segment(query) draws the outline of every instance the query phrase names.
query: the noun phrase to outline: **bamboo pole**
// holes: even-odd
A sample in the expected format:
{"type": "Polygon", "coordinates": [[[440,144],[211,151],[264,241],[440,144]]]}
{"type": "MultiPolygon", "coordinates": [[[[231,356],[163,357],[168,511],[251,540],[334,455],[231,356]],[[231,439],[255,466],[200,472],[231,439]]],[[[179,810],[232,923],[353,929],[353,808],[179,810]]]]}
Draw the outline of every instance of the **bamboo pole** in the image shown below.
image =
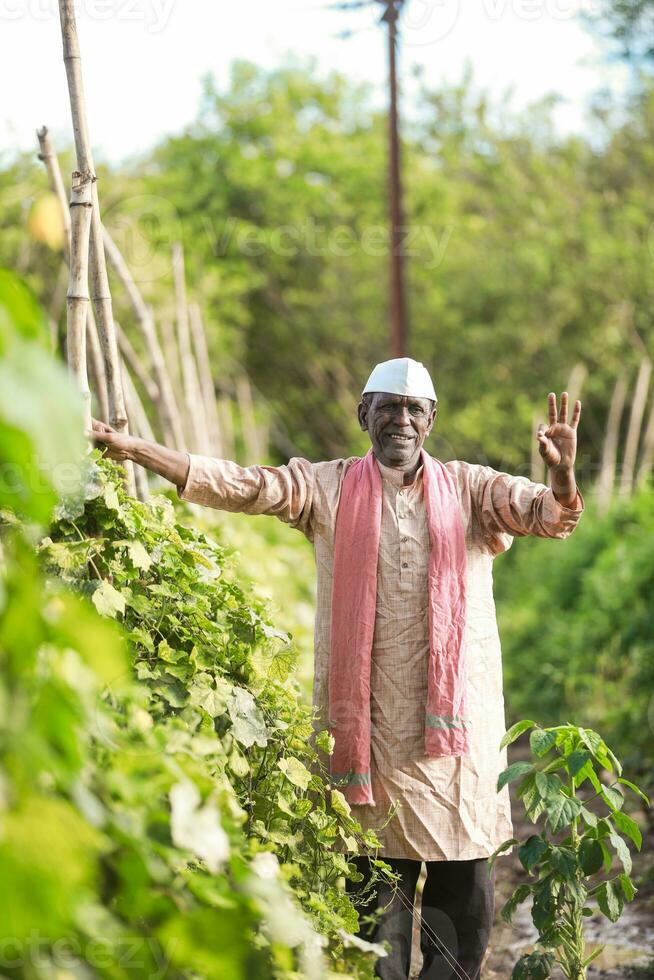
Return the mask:
{"type": "Polygon", "coordinates": [[[149,400],[157,407],[160,397],[159,387],[142,365],[141,361],[131,342],[122,328],[118,321],[115,321],[119,347],[123,359],[129,368],[130,374],[134,376],[139,382],[143,388],[149,400]]]}
{"type": "Polygon", "coordinates": [[[624,369],[619,375],[615,384],[610,405],[602,456],[601,468],[597,488],[597,501],[599,514],[605,514],[609,508],[613,491],[621,420],[623,413],[627,389],[627,375],[624,369]]]}
{"type": "Polygon", "coordinates": [[[625,446],[619,490],[620,496],[628,497],[633,489],[637,455],[652,369],[652,361],[646,356],[641,359],[634,392],[625,446]]]}
{"type": "Polygon", "coordinates": [[[581,396],[583,385],[587,377],[587,370],[586,365],[582,362],[578,362],[574,364],[569,376],[567,386],[564,390],[568,391],[568,403],[573,406],[581,396]]]}
{"type": "Polygon", "coordinates": [[[59,162],[47,127],[45,125],[37,131],[37,137],[40,149],[39,158],[45,166],[51,189],[60,203],[64,232],[64,253],[67,260],[69,253],[69,245],[71,229],[71,219],[67,204],[65,188],[59,162]]]}
{"type": "Polygon", "coordinates": [[[94,384],[97,400],[97,406],[99,417],[102,421],[108,422],[110,417],[105,365],[92,306],[90,303],[87,312],[87,321],[86,328],[88,352],[88,358],[91,364],[91,372],[94,379],[94,384]]]}
{"type": "MultiPolygon", "coordinates": [[[[58,326],[62,310],[65,306],[66,300],[66,294],[69,276],[69,265],[67,252],[60,266],[56,283],[50,301],[48,308],[48,315],[50,320],[53,325],[53,353],[57,353],[59,349],[59,341],[58,326]]],[[[69,217],[69,206],[64,197],[63,206],[65,212],[69,217]]],[[[69,228],[65,238],[65,248],[69,248],[69,242],[70,232],[69,228]]]]}
{"type": "MultiPolygon", "coordinates": [[[[121,377],[128,412],[130,428],[134,434],[155,442],[149,422],[136,388],[124,362],[121,362],[121,377]]],[[[134,474],[136,493],[139,500],[146,501],[149,497],[149,488],[146,470],[138,464],[134,464],[134,474]]]]}
{"type": "Polygon", "coordinates": [[[159,320],[161,335],[161,347],[175,397],[178,404],[183,404],[183,392],[179,370],[180,359],[173,319],[169,316],[161,316],[159,320]]]}
{"type": "MultiPolygon", "coordinates": [[[[102,225],[96,181],[92,184],[93,200],[90,239],[90,274],[91,292],[105,365],[109,405],[110,425],[119,432],[128,434],[128,423],[124,400],[119,358],[102,236],[102,225]]],[[[59,8],[64,60],[67,78],[78,168],[81,172],[89,171],[95,175],[95,171],[88,129],[79,44],[75,19],[73,0],[59,0],[59,8]]],[[[135,489],[132,464],[126,460],[127,488],[131,492],[135,489]]]]}
{"type": "MultiPolygon", "coordinates": [[[[184,450],[185,440],[181,417],[175,394],[162,349],[157,334],[151,309],[145,302],[121,253],[108,231],[104,227],[103,236],[107,257],[127,294],[135,314],[151,364],[157,389],[157,394],[154,400],[160,415],[162,428],[165,441],[179,450],[184,450]]],[[[119,344],[123,343],[119,334],[119,344]]]]}
{"type": "Polygon", "coordinates": [[[86,357],[86,322],[89,303],[88,272],[90,228],[93,205],[92,186],[95,178],[89,170],[83,173],[75,171],[72,176],[72,184],[70,206],[71,216],[70,263],[69,288],[67,292],[67,360],[69,369],[75,380],[82,397],[85,435],[91,433],[91,396],[88,384],[86,357]]]}
{"type": "MultiPolygon", "coordinates": [[[[71,221],[69,208],[67,204],[64,183],[58,158],[47,127],[43,126],[37,133],[40,150],[39,158],[44,163],[51,189],[59,202],[64,231],[64,250],[65,264],[70,266],[70,247],[71,221]]],[[[105,365],[92,306],[89,302],[87,309],[87,358],[93,379],[97,402],[97,408],[100,419],[109,423],[109,406],[105,365]]],[[[54,317],[55,298],[50,309],[54,317]]]]}
{"type": "Polygon", "coordinates": [[[263,453],[254,411],[254,405],[251,386],[247,375],[241,375],[236,382],[236,392],[241,424],[241,432],[243,440],[246,460],[246,464],[262,463],[263,453]]]}
{"type": "Polygon", "coordinates": [[[189,307],[189,318],[195,356],[203,398],[211,453],[216,456],[221,457],[222,453],[222,443],[216,395],[212,374],[206,335],[200,307],[197,302],[192,302],[189,307]]]}
{"type": "Polygon", "coordinates": [[[181,243],[173,243],[172,258],[176,308],[177,336],[188,434],[190,435],[192,451],[199,453],[209,453],[210,451],[204,407],[199,379],[191,345],[184,267],[184,256],[181,243]]]}
{"type": "Polygon", "coordinates": [[[221,395],[218,399],[217,406],[220,422],[220,426],[223,458],[234,460],[235,457],[234,427],[231,398],[227,395],[221,395]]]}
{"type": "Polygon", "coordinates": [[[643,445],[641,458],[636,479],[636,485],[641,488],[646,482],[654,466],[654,397],[653,395],[648,421],[643,440],[643,445]]]}

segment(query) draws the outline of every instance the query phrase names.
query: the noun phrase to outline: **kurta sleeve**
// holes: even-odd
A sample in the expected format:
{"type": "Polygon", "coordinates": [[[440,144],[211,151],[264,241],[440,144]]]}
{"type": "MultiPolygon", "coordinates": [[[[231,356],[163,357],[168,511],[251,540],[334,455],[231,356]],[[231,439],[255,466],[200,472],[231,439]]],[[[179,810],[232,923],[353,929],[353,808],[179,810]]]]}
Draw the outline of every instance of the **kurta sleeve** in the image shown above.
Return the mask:
{"type": "Polygon", "coordinates": [[[553,538],[566,538],[573,532],[585,508],[585,504],[581,493],[577,488],[577,494],[573,507],[566,507],[557,500],[552,490],[544,484],[532,481],[523,476],[513,476],[486,466],[469,466],[471,504],[483,538],[492,552],[496,554],[506,550],[511,545],[510,537],[531,535],[553,538]]]}
{"type": "Polygon", "coordinates": [[[240,512],[252,515],[271,515],[297,528],[310,538],[312,534],[311,522],[315,480],[313,464],[306,459],[294,457],[285,465],[279,466],[255,465],[243,467],[232,461],[189,453],[189,470],[185,486],[178,489],[178,497],[183,500],[230,512],[240,512]]]}

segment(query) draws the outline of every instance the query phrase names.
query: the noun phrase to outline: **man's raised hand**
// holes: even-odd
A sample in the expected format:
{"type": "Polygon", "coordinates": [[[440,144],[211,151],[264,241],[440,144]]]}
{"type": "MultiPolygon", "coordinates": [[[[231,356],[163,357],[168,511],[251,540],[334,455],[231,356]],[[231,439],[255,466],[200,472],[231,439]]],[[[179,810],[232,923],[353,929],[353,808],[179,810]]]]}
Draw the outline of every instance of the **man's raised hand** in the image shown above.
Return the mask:
{"type": "Polygon", "coordinates": [[[110,458],[117,461],[124,461],[131,458],[129,451],[131,437],[117,432],[109,425],[101,421],[92,418],[92,437],[98,448],[104,448],[106,455],[110,458]]]}
{"type": "Polygon", "coordinates": [[[577,430],[581,413],[581,403],[578,399],[575,403],[572,418],[568,424],[568,392],[561,393],[560,408],[557,414],[557,400],[555,392],[550,392],[548,396],[548,410],[549,424],[539,423],[536,436],[539,444],[539,451],[548,467],[563,471],[573,469],[576,455],[577,441],[577,430]]]}

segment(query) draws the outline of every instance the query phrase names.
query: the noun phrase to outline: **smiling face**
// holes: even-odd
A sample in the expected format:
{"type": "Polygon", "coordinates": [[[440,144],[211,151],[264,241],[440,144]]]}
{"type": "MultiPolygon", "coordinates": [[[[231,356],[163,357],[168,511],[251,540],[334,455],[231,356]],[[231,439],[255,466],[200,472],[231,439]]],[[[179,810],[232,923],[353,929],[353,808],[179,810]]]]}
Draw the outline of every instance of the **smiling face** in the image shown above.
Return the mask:
{"type": "Polygon", "coordinates": [[[368,431],[376,458],[384,465],[409,472],[418,466],[421,448],[435,421],[437,410],[435,403],[428,399],[381,392],[365,394],[357,410],[362,431],[368,431]]]}

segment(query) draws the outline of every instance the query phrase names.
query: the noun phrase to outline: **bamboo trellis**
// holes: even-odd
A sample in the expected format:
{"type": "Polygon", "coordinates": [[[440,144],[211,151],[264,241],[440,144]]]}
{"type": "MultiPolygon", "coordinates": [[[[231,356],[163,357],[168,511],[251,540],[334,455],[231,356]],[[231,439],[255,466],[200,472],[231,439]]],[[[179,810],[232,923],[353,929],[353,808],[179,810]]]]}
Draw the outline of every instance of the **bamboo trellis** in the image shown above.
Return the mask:
{"type": "Polygon", "coordinates": [[[69,288],[67,294],[67,355],[68,365],[80,391],[83,403],[85,434],[89,434],[91,430],[91,396],[88,384],[86,356],[86,325],[89,302],[88,277],[89,242],[93,204],[92,188],[95,179],[91,171],[73,172],[70,206],[69,288]]]}
{"type": "MultiPolygon", "coordinates": [[[[97,184],[95,179],[92,183],[92,201],[89,249],[89,264],[91,292],[105,368],[109,409],[109,420],[113,428],[122,433],[128,433],[128,422],[125,404],[117,343],[102,235],[102,226],[97,184]]],[[[88,128],[79,43],[76,24],[73,0],[59,0],[59,8],[64,60],[68,86],[78,171],[96,176],[88,128]]],[[[126,460],[127,487],[130,492],[135,493],[133,466],[126,460]]]]}

